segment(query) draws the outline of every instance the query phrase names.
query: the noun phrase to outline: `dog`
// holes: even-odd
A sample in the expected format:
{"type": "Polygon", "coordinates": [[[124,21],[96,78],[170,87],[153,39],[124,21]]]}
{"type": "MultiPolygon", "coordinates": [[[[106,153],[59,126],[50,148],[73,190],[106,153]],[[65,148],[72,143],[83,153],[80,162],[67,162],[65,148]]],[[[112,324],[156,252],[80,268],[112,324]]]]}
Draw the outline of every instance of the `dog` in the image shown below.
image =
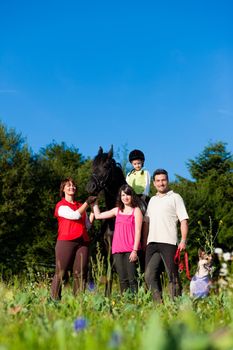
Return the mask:
{"type": "Polygon", "coordinates": [[[211,281],[212,263],[212,256],[211,254],[207,254],[204,250],[200,249],[198,251],[199,262],[198,260],[198,266],[197,270],[195,274],[192,278],[190,284],[190,296],[196,298],[203,298],[208,296],[210,292],[211,281]]]}

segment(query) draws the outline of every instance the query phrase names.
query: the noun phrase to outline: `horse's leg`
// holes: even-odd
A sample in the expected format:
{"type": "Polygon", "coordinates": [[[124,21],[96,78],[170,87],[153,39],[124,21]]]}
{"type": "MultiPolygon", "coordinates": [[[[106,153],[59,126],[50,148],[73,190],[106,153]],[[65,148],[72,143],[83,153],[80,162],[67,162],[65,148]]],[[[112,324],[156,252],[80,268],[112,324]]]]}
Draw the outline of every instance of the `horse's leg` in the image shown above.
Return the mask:
{"type": "Polygon", "coordinates": [[[106,278],[105,291],[105,295],[106,297],[110,297],[112,290],[113,277],[112,274],[112,256],[111,252],[112,242],[112,232],[111,234],[107,233],[105,236],[105,240],[104,238],[107,254],[107,269],[106,278]]]}

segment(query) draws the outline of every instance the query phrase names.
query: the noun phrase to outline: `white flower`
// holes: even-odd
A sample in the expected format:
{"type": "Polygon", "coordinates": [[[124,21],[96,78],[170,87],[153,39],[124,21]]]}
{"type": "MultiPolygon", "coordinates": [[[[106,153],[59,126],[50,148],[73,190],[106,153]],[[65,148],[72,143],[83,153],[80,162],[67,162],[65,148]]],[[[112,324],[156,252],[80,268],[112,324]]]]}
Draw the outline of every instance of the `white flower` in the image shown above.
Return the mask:
{"type": "Polygon", "coordinates": [[[221,267],[219,274],[221,276],[227,276],[228,274],[228,270],[226,269],[222,269],[221,267]]]}
{"type": "Polygon", "coordinates": [[[224,253],[223,252],[223,257],[224,261],[230,261],[231,259],[231,254],[228,252],[224,253]]]}
{"type": "Polygon", "coordinates": [[[220,272],[219,271],[220,276],[227,276],[228,274],[227,264],[226,263],[222,263],[221,267],[220,272]]]}
{"type": "Polygon", "coordinates": [[[222,248],[217,248],[219,247],[215,248],[215,251],[214,252],[218,255],[222,255],[223,253],[223,252],[222,248]]]}

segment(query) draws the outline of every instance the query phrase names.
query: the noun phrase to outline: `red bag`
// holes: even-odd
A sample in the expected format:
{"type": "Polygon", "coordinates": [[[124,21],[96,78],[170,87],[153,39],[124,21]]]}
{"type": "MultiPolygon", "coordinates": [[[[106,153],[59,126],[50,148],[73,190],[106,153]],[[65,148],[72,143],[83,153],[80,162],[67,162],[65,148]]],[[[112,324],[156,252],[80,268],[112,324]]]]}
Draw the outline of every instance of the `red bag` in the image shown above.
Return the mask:
{"type": "Polygon", "coordinates": [[[179,248],[178,248],[174,257],[174,263],[178,265],[179,267],[179,272],[186,270],[186,277],[190,280],[191,280],[189,268],[188,261],[188,254],[186,250],[184,252],[184,256],[185,257],[181,258],[181,252],[179,248]]]}

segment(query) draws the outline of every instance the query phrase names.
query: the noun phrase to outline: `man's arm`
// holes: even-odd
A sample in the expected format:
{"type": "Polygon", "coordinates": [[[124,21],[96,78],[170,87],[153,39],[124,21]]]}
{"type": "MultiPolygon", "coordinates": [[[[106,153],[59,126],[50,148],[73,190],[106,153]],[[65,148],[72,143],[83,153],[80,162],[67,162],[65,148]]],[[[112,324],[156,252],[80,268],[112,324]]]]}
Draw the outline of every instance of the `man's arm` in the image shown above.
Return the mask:
{"type": "Polygon", "coordinates": [[[181,236],[181,240],[178,246],[178,247],[181,251],[186,249],[187,240],[188,228],[188,220],[184,219],[186,220],[182,220],[180,223],[181,236]]]}

